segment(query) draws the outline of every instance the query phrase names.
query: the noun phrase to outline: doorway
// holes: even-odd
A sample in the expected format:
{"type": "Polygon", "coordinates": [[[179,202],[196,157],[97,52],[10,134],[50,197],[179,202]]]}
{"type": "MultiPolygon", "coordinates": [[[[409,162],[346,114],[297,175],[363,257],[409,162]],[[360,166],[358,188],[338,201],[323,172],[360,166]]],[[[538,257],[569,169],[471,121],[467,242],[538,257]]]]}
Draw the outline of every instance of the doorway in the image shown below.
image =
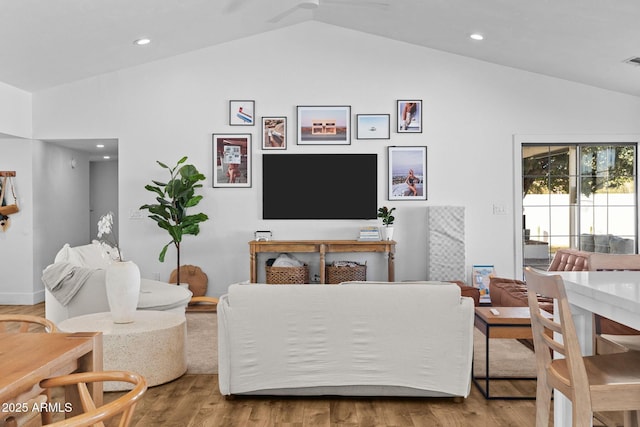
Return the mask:
{"type": "Polygon", "coordinates": [[[516,140],[516,149],[518,156],[515,160],[517,172],[515,201],[516,199],[516,270],[521,276],[523,267],[527,265],[546,270],[557,250],[561,248],[570,248],[594,252],[619,253],[637,253],[638,229],[637,154],[637,138],[627,137],[588,136],[572,138],[562,137],[556,139],[535,137],[516,140]]]}
{"type": "MultiPolygon", "coordinates": [[[[113,234],[118,237],[119,224],[118,209],[118,140],[114,138],[108,139],[45,140],[47,143],[67,149],[79,155],[72,157],[71,162],[89,162],[82,165],[72,165],[71,168],[88,168],[88,191],[75,193],[74,197],[87,197],[86,200],[75,201],[78,205],[88,207],[88,214],[89,227],[77,232],[83,235],[73,236],[65,236],[65,241],[71,241],[88,243],[97,238],[97,223],[101,216],[109,212],[114,212],[113,234]]],[[[86,179],[87,175],[80,179],[86,179]]]]}

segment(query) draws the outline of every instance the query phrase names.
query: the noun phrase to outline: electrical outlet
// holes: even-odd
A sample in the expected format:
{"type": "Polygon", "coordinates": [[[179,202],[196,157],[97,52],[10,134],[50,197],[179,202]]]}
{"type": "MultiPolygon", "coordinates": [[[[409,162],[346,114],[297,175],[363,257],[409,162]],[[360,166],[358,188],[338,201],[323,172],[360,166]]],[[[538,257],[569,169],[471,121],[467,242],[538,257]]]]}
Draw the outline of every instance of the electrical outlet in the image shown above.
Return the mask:
{"type": "Polygon", "coordinates": [[[505,205],[503,204],[494,204],[493,207],[493,214],[496,215],[505,215],[507,214],[507,210],[505,205]]]}
{"type": "Polygon", "coordinates": [[[140,210],[131,209],[129,215],[129,219],[133,219],[137,220],[145,218],[144,217],[143,212],[140,210]]]}

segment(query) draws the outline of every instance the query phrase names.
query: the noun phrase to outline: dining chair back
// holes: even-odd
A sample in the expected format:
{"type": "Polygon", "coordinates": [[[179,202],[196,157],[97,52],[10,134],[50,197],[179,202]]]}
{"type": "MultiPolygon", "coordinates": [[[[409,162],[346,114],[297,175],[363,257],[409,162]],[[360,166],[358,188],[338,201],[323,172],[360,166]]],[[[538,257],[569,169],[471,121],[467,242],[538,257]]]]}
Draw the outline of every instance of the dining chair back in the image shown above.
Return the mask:
{"type": "Polygon", "coordinates": [[[47,425],[49,427],[73,427],[104,426],[104,421],[120,416],[118,427],[127,427],[131,422],[136,405],[146,391],[147,387],[146,380],[139,374],[126,371],[106,371],[102,372],[89,372],[77,373],[45,379],[39,383],[41,387],[47,389],[76,385],[82,407],[85,412],[47,425]],[[123,395],[103,405],[96,407],[86,383],[101,382],[106,381],[128,382],[134,385],[132,389],[123,395]]]}
{"type": "MultiPolygon", "coordinates": [[[[640,331],[620,324],[594,313],[594,346],[597,354],[604,354],[631,350],[640,351],[640,331]]],[[[618,254],[594,253],[589,255],[589,269],[593,271],[640,271],[640,254],[618,254]]]]}
{"type": "Polygon", "coordinates": [[[216,312],[219,299],[215,297],[205,296],[195,296],[191,298],[191,299],[187,308],[187,311],[205,311],[216,312]]]}
{"type": "Polygon", "coordinates": [[[31,315],[13,314],[0,314],[0,333],[15,332],[42,332],[43,330],[46,332],[57,332],[58,330],[55,324],[51,321],[43,317],[31,315]]]}
{"type": "Polygon", "coordinates": [[[588,260],[589,270],[594,271],[604,270],[605,271],[621,270],[632,271],[640,271],[640,254],[618,254],[594,253],[589,255],[588,260]]]}
{"type": "Polygon", "coordinates": [[[0,427],[40,427],[44,424],[44,420],[38,416],[37,411],[22,411],[21,408],[34,408],[34,404],[38,409],[47,402],[47,395],[40,395],[35,398],[26,400],[25,402],[19,402],[22,404],[18,407],[14,409],[20,409],[19,413],[15,411],[9,412],[8,410],[4,411],[0,417],[0,427]]]}
{"type": "Polygon", "coordinates": [[[527,266],[525,272],[536,358],[537,380],[536,409],[536,427],[545,427],[549,425],[550,408],[553,389],[558,390],[572,402],[572,414],[573,426],[592,426],[593,411],[624,411],[625,426],[638,426],[638,418],[640,407],[640,353],[630,352],[585,357],[582,355],[562,276],[539,272],[527,266]],[[537,295],[553,298],[558,309],[555,314],[557,321],[545,317],[541,313],[537,295]],[[556,352],[562,358],[552,358],[550,350],[556,352]]]}

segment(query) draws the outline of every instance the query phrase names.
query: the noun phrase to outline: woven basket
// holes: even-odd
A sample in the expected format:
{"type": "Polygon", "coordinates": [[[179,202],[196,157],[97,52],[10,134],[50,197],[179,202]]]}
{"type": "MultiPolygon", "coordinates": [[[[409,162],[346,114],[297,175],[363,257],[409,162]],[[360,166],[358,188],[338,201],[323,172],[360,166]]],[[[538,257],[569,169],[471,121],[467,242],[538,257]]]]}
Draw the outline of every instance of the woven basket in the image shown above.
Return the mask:
{"type": "Polygon", "coordinates": [[[366,281],[366,265],[358,265],[356,266],[326,266],[326,278],[325,280],[327,284],[336,284],[347,281],[366,281]]]}
{"type": "Polygon", "coordinates": [[[299,267],[282,267],[266,266],[266,284],[309,284],[309,267],[306,265],[299,267]]]}

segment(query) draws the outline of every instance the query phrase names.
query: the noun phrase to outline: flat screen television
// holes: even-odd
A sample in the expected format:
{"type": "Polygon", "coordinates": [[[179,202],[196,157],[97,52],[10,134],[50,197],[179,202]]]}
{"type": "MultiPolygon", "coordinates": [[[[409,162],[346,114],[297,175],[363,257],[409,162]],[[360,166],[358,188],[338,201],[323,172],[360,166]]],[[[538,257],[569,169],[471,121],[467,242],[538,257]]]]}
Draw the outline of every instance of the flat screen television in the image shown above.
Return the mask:
{"type": "Polygon", "coordinates": [[[375,219],[377,215],[377,194],[378,190],[377,179],[377,154],[263,154],[263,219],[375,219]]]}

